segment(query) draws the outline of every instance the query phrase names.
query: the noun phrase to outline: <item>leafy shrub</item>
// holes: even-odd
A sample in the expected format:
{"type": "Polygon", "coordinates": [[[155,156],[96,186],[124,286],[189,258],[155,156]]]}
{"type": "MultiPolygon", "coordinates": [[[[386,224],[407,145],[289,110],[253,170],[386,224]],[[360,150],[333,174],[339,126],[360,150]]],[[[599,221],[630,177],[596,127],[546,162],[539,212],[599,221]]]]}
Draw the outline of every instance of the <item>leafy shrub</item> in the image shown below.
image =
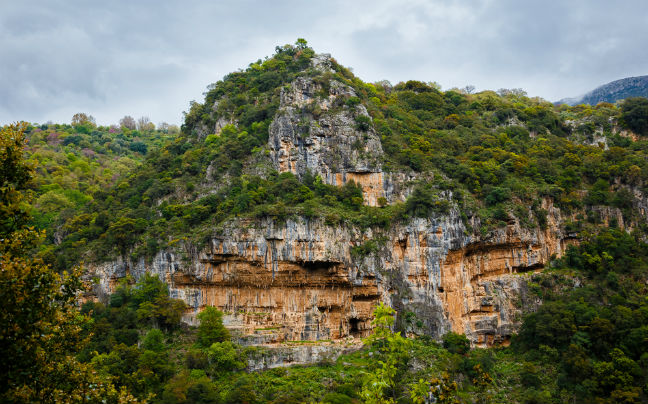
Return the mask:
{"type": "Polygon", "coordinates": [[[443,347],[452,353],[460,354],[462,355],[468,352],[470,348],[470,343],[466,336],[462,334],[458,334],[453,332],[448,332],[443,337],[443,347]]]}
{"type": "Polygon", "coordinates": [[[490,188],[490,190],[486,196],[485,201],[488,205],[493,206],[500,203],[507,201],[510,197],[511,193],[510,189],[502,187],[495,186],[495,187],[490,188]]]}
{"type": "Polygon", "coordinates": [[[164,335],[160,329],[154,328],[147,333],[142,341],[141,348],[157,352],[161,352],[165,350],[164,335]]]}
{"type": "Polygon", "coordinates": [[[356,128],[361,131],[368,131],[371,126],[371,118],[367,116],[363,115],[360,115],[355,118],[356,126],[356,128]]]}
{"type": "Polygon", "coordinates": [[[347,99],[345,104],[351,108],[353,108],[361,103],[361,99],[359,97],[355,96],[352,96],[347,99]]]}
{"type": "Polygon", "coordinates": [[[214,342],[207,350],[207,354],[210,368],[214,374],[222,373],[234,370],[239,370],[245,368],[246,364],[233,344],[229,341],[225,341],[223,342],[214,342]]]}
{"type": "Polygon", "coordinates": [[[416,217],[427,217],[436,213],[447,213],[450,208],[450,202],[439,197],[436,190],[429,184],[423,184],[415,187],[412,193],[405,202],[405,211],[410,215],[416,217]]]}
{"type": "Polygon", "coordinates": [[[626,99],[625,99],[621,105],[621,120],[627,128],[640,135],[648,136],[648,99],[641,97],[631,97],[626,99]]]}
{"type": "Polygon", "coordinates": [[[230,338],[228,330],[224,326],[222,322],[223,313],[216,308],[211,306],[204,309],[197,317],[200,322],[198,329],[197,340],[198,344],[204,348],[208,348],[212,346],[212,344],[226,341],[230,338]]]}

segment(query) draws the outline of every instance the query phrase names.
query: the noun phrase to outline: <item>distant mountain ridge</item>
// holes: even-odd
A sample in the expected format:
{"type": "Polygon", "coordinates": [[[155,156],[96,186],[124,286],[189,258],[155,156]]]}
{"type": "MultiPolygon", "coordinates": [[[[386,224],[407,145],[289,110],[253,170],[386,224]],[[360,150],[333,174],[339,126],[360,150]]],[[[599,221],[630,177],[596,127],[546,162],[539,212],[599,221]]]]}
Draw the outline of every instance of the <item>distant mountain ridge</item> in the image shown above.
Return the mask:
{"type": "Polygon", "coordinates": [[[565,98],[559,101],[558,104],[566,104],[570,105],[585,104],[595,105],[601,102],[615,103],[616,101],[631,97],[648,97],[648,75],[642,76],[630,77],[610,82],[597,88],[581,97],[569,98],[565,98]]]}

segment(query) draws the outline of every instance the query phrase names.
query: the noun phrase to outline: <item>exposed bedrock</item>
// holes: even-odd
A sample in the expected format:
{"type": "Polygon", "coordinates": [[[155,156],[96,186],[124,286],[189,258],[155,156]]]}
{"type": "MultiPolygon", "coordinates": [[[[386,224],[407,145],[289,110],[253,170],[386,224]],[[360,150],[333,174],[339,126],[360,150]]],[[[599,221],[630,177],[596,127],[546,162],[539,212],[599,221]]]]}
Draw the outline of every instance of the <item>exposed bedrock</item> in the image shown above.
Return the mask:
{"type": "MultiPolygon", "coordinates": [[[[515,221],[486,235],[479,234],[480,224],[475,218],[464,224],[456,207],[444,215],[398,223],[387,229],[359,229],[349,224],[328,225],[324,219],[295,218],[280,222],[269,219],[240,219],[229,221],[215,232],[206,246],[198,247],[186,244],[158,253],[151,262],[118,260],[89,268],[100,280],[97,291],[100,297],[111,291],[119,279],[129,274],[136,279],[147,271],[156,274],[170,285],[171,296],[183,299],[190,307],[185,320],[193,322],[197,313],[206,306],[216,306],[225,313],[224,322],[243,344],[264,345],[289,341],[338,341],[366,336],[370,332],[373,308],[381,300],[398,311],[397,326],[408,333],[429,335],[437,338],[450,330],[466,334],[475,345],[506,344],[519,323],[521,312],[534,309],[538,302],[527,290],[527,280],[530,274],[547,264],[553,255],[560,256],[573,239],[561,230],[565,220],[547,198],[541,207],[547,211],[547,229],[525,228],[515,221]],[[369,240],[373,240],[372,248],[356,248],[369,240]]],[[[389,173],[382,170],[383,150],[366,109],[355,100],[353,88],[332,79],[326,84],[309,77],[301,77],[282,89],[279,109],[269,129],[268,161],[278,172],[291,172],[300,178],[310,172],[329,184],[340,185],[352,180],[362,186],[365,202],[371,205],[404,201],[414,181],[424,179],[408,173],[389,173]]],[[[319,55],[314,66],[325,71],[331,60],[319,55]]],[[[618,209],[601,214],[623,224],[618,209]]],[[[648,209],[647,198],[637,194],[641,209],[648,209]]]]}
{"type": "Polygon", "coordinates": [[[114,287],[116,281],[128,273],[137,278],[147,271],[156,274],[170,284],[171,296],[185,300],[192,307],[186,318],[190,323],[204,306],[215,306],[225,312],[225,322],[243,343],[256,344],[306,340],[336,340],[367,335],[371,328],[372,310],[380,300],[398,309],[398,326],[408,332],[438,337],[451,330],[465,334],[477,345],[505,344],[516,327],[521,310],[532,308],[537,302],[526,293],[527,273],[541,268],[553,254],[561,255],[569,241],[554,224],[560,223],[558,210],[546,204],[551,224],[546,231],[525,229],[514,223],[479,240],[468,235],[458,211],[431,219],[419,219],[382,231],[356,229],[352,227],[327,225],[323,220],[298,219],[281,222],[270,220],[232,220],[201,250],[188,246],[158,253],[151,263],[117,261],[92,268],[101,280],[100,289],[105,293],[114,287]],[[361,257],[352,255],[352,248],[370,239],[379,240],[377,251],[361,257]]]}
{"type": "Polygon", "coordinates": [[[388,202],[404,199],[407,183],[413,176],[400,173],[386,173],[382,171],[382,161],[383,151],[379,137],[370,123],[371,119],[363,105],[347,106],[345,100],[356,95],[352,88],[335,80],[331,80],[327,90],[308,77],[297,78],[288,88],[282,89],[280,108],[269,129],[268,147],[274,168],[280,172],[291,172],[301,177],[307,172],[320,176],[325,183],[333,185],[342,185],[350,181],[354,181],[363,188],[365,203],[372,206],[378,205],[379,198],[385,198],[388,202]],[[365,126],[361,127],[358,122],[365,118],[365,126]]]}

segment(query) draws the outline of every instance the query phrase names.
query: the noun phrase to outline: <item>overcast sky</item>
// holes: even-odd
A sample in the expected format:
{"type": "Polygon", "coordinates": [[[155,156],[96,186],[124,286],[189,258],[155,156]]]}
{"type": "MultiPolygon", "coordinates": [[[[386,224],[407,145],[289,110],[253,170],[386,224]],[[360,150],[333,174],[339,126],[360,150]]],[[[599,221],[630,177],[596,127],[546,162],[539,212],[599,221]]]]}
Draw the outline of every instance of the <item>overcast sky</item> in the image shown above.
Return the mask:
{"type": "Polygon", "coordinates": [[[191,100],[202,101],[206,86],[227,74],[273,53],[275,46],[293,42],[303,36],[318,53],[330,53],[362,79],[371,82],[386,79],[393,83],[410,79],[439,82],[444,89],[474,85],[478,90],[521,87],[531,95],[554,101],[564,97],[577,96],[607,82],[624,77],[648,74],[648,4],[647,0],[617,1],[580,0],[538,1],[503,0],[315,1],[248,1],[32,0],[0,0],[0,124],[21,120],[33,122],[69,122],[74,112],[90,112],[100,124],[116,123],[123,115],[148,116],[154,122],[179,123],[191,100]]]}

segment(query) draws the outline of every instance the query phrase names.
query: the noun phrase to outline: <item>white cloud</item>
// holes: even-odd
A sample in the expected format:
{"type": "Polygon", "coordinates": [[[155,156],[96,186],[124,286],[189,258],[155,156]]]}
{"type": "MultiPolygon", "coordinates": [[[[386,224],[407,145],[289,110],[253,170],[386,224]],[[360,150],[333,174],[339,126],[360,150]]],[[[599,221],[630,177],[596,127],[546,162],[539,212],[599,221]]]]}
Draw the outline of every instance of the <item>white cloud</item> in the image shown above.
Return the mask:
{"type": "Polygon", "coordinates": [[[595,0],[524,2],[509,0],[412,0],[303,2],[298,0],[268,2],[260,1],[133,1],[89,2],[81,0],[43,0],[3,4],[0,26],[0,123],[20,119],[39,122],[50,120],[65,122],[77,111],[92,113],[100,123],[114,123],[124,114],[149,116],[154,122],[167,121],[178,124],[191,99],[200,100],[207,85],[257,59],[271,54],[275,46],[294,42],[297,37],[305,37],[317,51],[331,53],[342,63],[351,67],[362,78],[369,81],[384,79],[395,81],[411,79],[440,82],[445,88],[474,84],[479,89],[524,87],[529,93],[553,100],[582,93],[610,80],[647,73],[648,56],[644,51],[648,41],[645,2],[637,0],[614,3],[595,0]]]}

